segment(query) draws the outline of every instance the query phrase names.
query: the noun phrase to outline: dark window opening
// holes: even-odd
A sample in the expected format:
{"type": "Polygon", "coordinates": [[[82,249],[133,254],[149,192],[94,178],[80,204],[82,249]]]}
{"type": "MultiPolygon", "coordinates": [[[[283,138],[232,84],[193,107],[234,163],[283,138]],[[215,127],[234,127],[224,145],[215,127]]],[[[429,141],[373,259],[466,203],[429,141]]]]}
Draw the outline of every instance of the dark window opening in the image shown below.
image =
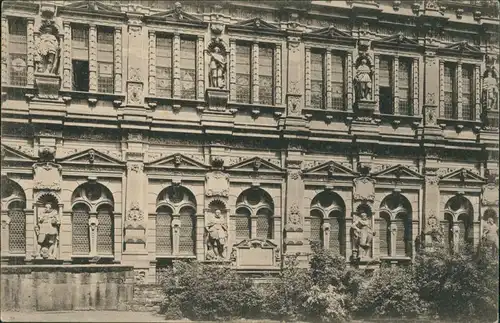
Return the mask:
{"type": "Polygon", "coordinates": [[[72,64],[73,66],[73,90],[78,91],[89,92],[89,62],[87,61],[73,60],[72,64]]]}

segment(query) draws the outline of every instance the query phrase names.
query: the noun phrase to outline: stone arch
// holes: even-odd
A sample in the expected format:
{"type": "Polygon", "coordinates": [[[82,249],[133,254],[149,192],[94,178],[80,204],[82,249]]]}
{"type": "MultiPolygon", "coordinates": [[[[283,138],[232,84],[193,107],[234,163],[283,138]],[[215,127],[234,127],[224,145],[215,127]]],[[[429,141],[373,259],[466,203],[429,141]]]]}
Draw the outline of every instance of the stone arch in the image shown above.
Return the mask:
{"type": "Polygon", "coordinates": [[[412,235],[411,231],[412,227],[412,207],[410,201],[404,195],[399,192],[394,192],[384,197],[380,204],[379,211],[379,239],[380,243],[379,248],[381,255],[390,256],[411,256],[411,251],[412,235]],[[387,249],[384,248],[387,244],[387,249]]]}
{"type": "Polygon", "coordinates": [[[444,207],[444,216],[448,216],[451,217],[451,231],[452,233],[450,241],[456,250],[460,245],[473,243],[473,233],[474,209],[472,204],[468,198],[462,195],[456,195],[450,198],[449,198],[444,207]]]}
{"type": "Polygon", "coordinates": [[[269,193],[260,187],[253,187],[242,191],[236,199],[236,216],[235,220],[236,234],[236,239],[239,240],[251,238],[268,239],[272,239],[274,236],[274,229],[275,225],[274,220],[274,214],[275,208],[273,199],[269,193]],[[253,230],[252,226],[255,226],[255,230],[253,230]]]}
{"type": "Polygon", "coordinates": [[[179,185],[170,185],[159,192],[156,201],[156,207],[164,205],[169,206],[175,213],[179,213],[180,209],[186,206],[190,206],[197,210],[197,204],[196,199],[194,195],[190,190],[183,186],[179,185]]]}

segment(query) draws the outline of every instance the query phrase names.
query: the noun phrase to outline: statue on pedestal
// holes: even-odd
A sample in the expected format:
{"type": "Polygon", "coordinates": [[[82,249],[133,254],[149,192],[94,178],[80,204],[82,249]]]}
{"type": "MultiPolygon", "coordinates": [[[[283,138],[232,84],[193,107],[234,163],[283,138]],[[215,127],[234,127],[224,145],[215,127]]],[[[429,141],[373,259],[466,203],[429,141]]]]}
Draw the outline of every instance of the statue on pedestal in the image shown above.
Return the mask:
{"type": "Polygon", "coordinates": [[[356,72],[354,81],[355,81],[356,88],[357,101],[362,100],[371,100],[372,76],[372,70],[370,61],[367,55],[362,55],[358,60],[356,67],[356,72]]]}
{"type": "Polygon", "coordinates": [[[35,228],[35,232],[37,236],[37,247],[36,258],[41,257],[45,259],[56,259],[56,249],[59,239],[58,237],[59,231],[60,222],[57,210],[52,209],[52,205],[49,203],[47,203],[44,210],[38,216],[38,224],[35,228]]]}
{"type": "Polygon", "coordinates": [[[226,50],[224,46],[221,41],[216,40],[210,44],[207,51],[211,58],[209,68],[210,69],[209,76],[209,87],[217,88],[221,89],[225,88],[226,70],[227,72],[226,50]]]}
{"type": "Polygon", "coordinates": [[[370,220],[367,215],[367,214],[363,212],[358,220],[351,225],[352,233],[352,239],[353,249],[356,253],[358,258],[367,258],[371,255],[369,253],[375,233],[371,226],[370,220]]]}
{"type": "Polygon", "coordinates": [[[207,232],[207,237],[206,241],[207,245],[207,259],[225,259],[226,255],[228,232],[228,228],[224,218],[223,218],[219,209],[218,208],[215,212],[214,216],[209,219],[205,228],[207,232]]]}
{"type": "Polygon", "coordinates": [[[443,245],[444,243],[444,228],[442,225],[438,225],[438,223],[437,218],[433,215],[431,215],[428,220],[427,223],[427,229],[425,233],[425,235],[429,237],[429,239],[426,239],[426,245],[428,246],[439,245],[443,245]]]}
{"type": "Polygon", "coordinates": [[[498,109],[497,103],[498,105],[498,93],[499,95],[497,81],[493,70],[487,70],[483,79],[483,86],[484,100],[486,107],[486,111],[494,110],[498,109]]]}
{"type": "Polygon", "coordinates": [[[57,71],[59,59],[59,42],[56,36],[58,32],[56,27],[53,22],[49,21],[45,21],[42,25],[40,29],[40,39],[36,51],[35,59],[36,63],[36,68],[37,72],[47,74],[57,74],[57,71]]]}
{"type": "Polygon", "coordinates": [[[483,230],[483,241],[485,245],[485,246],[494,248],[493,250],[495,254],[496,253],[498,252],[499,244],[498,230],[498,226],[495,224],[494,219],[490,217],[484,225],[483,230]]]}

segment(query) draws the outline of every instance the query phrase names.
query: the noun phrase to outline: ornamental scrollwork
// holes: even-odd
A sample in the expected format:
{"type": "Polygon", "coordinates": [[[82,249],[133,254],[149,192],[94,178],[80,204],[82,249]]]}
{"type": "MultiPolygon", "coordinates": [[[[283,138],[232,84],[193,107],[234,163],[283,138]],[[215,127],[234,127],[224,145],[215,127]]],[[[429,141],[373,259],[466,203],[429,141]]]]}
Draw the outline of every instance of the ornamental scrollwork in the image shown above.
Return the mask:
{"type": "Polygon", "coordinates": [[[127,166],[129,172],[133,172],[138,173],[142,172],[144,168],[144,165],[139,163],[132,163],[134,164],[129,164],[128,167],[127,166]]]}
{"type": "Polygon", "coordinates": [[[130,223],[142,222],[144,219],[144,212],[140,209],[139,204],[138,202],[132,202],[129,210],[127,214],[127,221],[130,223]]]}

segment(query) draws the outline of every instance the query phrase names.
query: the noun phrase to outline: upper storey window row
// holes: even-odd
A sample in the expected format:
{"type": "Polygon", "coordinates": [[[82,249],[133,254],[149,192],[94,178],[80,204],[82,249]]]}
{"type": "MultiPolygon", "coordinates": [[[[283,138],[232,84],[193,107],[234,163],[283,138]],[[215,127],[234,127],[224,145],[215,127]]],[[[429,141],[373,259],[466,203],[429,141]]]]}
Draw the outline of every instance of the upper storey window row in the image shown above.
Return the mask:
{"type": "Polygon", "coordinates": [[[397,57],[381,56],[379,63],[379,110],[381,114],[407,115],[409,116],[414,114],[413,109],[413,102],[415,90],[412,86],[413,73],[412,69],[413,59],[404,57],[397,57]]]}

